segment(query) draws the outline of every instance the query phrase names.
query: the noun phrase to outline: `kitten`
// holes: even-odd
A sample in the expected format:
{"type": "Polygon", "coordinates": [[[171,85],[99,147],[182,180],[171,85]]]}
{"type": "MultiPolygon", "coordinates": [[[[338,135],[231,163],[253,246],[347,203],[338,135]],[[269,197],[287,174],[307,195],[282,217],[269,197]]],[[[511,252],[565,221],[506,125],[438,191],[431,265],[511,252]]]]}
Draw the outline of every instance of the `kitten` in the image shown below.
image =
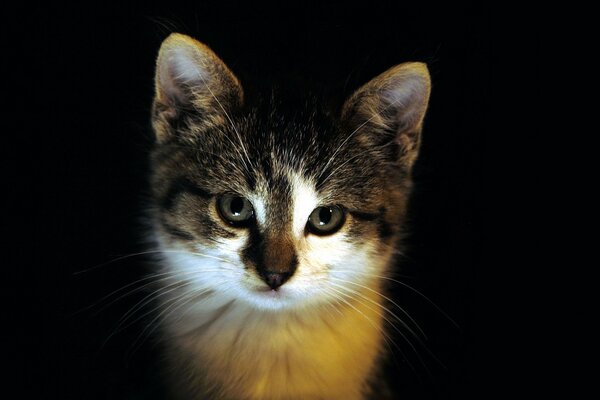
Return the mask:
{"type": "Polygon", "coordinates": [[[430,93],[430,77],[423,63],[407,63],[395,66],[358,89],[336,115],[308,96],[300,106],[283,104],[274,95],[250,105],[238,79],[207,46],[185,35],[173,34],[163,42],[157,60],[152,121],[157,141],[152,155],[153,231],[161,253],[161,323],[172,396],[184,399],[362,399],[378,390],[372,383],[384,349],[382,278],[393,264],[411,187],[411,169],[418,153],[422,124],[430,93]]]}

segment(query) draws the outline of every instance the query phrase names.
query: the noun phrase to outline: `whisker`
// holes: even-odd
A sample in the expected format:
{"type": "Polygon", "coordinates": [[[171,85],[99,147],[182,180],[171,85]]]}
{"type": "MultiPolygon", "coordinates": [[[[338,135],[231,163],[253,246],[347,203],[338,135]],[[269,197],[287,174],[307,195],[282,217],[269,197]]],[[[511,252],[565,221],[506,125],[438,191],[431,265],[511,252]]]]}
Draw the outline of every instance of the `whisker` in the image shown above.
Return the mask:
{"type": "MultiPolygon", "coordinates": [[[[338,290],[331,288],[333,290],[361,304],[371,310],[375,312],[382,317],[385,321],[389,323],[392,328],[401,335],[401,336],[405,341],[410,346],[414,353],[418,358],[420,362],[431,376],[431,372],[417,350],[414,345],[404,333],[391,321],[379,310],[373,308],[359,299],[355,298],[348,294],[338,290]]],[[[427,352],[431,355],[439,362],[435,356],[431,353],[420,339],[403,321],[398,318],[402,325],[408,329],[419,342],[422,345],[426,348],[427,352]]],[[[370,301],[376,305],[382,307],[381,305],[359,294],[363,298],[370,301]]],[[[342,289],[351,290],[351,289],[336,285],[342,289]]],[[[359,292],[353,291],[353,292],[357,293],[359,292]]]]}
{"type": "MultiPolygon", "coordinates": [[[[171,275],[175,276],[183,274],[182,272],[176,271],[168,271],[170,272],[159,273],[150,275],[130,283],[104,296],[99,300],[88,306],[71,314],[72,317],[92,308],[107,300],[112,296],[136,284],[162,276],[166,276],[171,275]]],[[[131,254],[117,258],[112,262],[125,258],[155,253],[177,253],[190,254],[219,260],[229,265],[237,266],[238,265],[230,260],[197,252],[170,250],[152,250],[154,251],[149,251],[131,254]]],[[[114,300],[100,309],[97,313],[98,313],[122,298],[152,284],[151,282],[137,289],[114,300]]],[[[226,267],[225,265],[221,265],[219,270],[211,270],[201,269],[191,272],[218,272],[222,270],[229,270],[234,271],[235,269],[226,267]]],[[[101,266],[97,266],[92,268],[97,268],[101,266]]]]}
{"type": "Polygon", "coordinates": [[[332,287],[324,290],[329,293],[335,299],[344,303],[360,314],[360,315],[366,319],[369,324],[379,331],[382,335],[382,337],[386,343],[386,344],[391,354],[393,352],[390,346],[390,343],[398,350],[404,359],[416,375],[416,371],[411,363],[402,350],[398,345],[381,327],[377,325],[368,317],[361,311],[338,294],[331,291],[332,287]]]}
{"type": "MultiPolygon", "coordinates": [[[[163,278],[160,280],[169,280],[173,278],[173,277],[178,278],[177,281],[162,287],[146,296],[130,309],[126,314],[121,317],[121,320],[128,318],[128,314],[137,312],[141,309],[147,304],[155,300],[159,297],[167,293],[163,293],[153,298],[149,298],[155,295],[159,291],[180,283],[184,286],[192,283],[192,281],[188,281],[190,274],[192,276],[207,272],[222,272],[228,269],[222,268],[220,269],[209,269],[211,270],[202,269],[191,271],[187,271],[183,273],[177,273],[170,277],[163,278]],[[145,302],[141,306],[137,307],[142,302],[145,302]],[[185,280],[180,278],[185,277],[185,280]],[[143,301],[147,299],[147,301],[143,301]]],[[[234,271],[231,268],[230,271],[234,271]]]]}
{"type": "Polygon", "coordinates": [[[106,338],[102,345],[103,348],[109,340],[115,335],[119,332],[131,326],[140,320],[147,315],[155,311],[157,308],[149,311],[139,317],[132,322],[123,327],[131,315],[140,310],[147,304],[151,301],[153,301],[160,297],[180,288],[186,285],[179,281],[161,288],[153,292],[138,303],[123,316],[118,324],[111,334],[106,338]],[[145,303],[138,307],[141,301],[145,303]],[[145,300],[149,298],[152,300],[145,300]]]}
{"type": "MultiPolygon", "coordinates": [[[[382,305],[379,306],[385,308],[388,312],[394,316],[408,329],[427,352],[438,364],[444,368],[447,368],[444,364],[412,330],[396,315],[391,311],[382,305]]],[[[421,333],[427,341],[427,337],[424,332],[412,317],[401,307],[395,302],[382,294],[367,287],[359,284],[355,282],[347,281],[345,282],[356,285],[380,295],[387,300],[400,309],[410,320],[417,328],[421,333]]],[[[346,290],[353,291],[353,290],[336,284],[332,282],[331,283],[335,286],[342,288],[346,290]]],[[[344,281],[337,278],[330,277],[331,279],[340,281],[344,281]]],[[[362,297],[363,297],[360,293],[356,293],[362,297]]]]}
{"type": "Polygon", "coordinates": [[[426,296],[416,289],[405,283],[396,279],[384,276],[374,275],[379,278],[395,282],[409,289],[417,294],[427,301],[433,306],[448,320],[459,330],[461,330],[460,326],[445,312],[431,300],[426,296]]]}
{"type": "MultiPolygon", "coordinates": [[[[384,276],[364,271],[350,270],[335,270],[344,273],[349,273],[358,274],[370,277],[379,278],[383,278],[384,276]]],[[[408,279],[413,279],[417,278],[413,276],[405,275],[393,271],[388,273],[390,273],[390,274],[401,278],[408,279]]]]}
{"type": "Polygon", "coordinates": [[[349,283],[370,291],[380,296],[394,305],[413,323],[425,338],[427,337],[425,333],[411,316],[399,305],[393,300],[387,296],[377,291],[372,289],[367,286],[359,284],[359,283],[334,277],[330,277],[330,279],[339,281],[340,282],[349,283]]]}
{"type": "MultiPolygon", "coordinates": [[[[137,348],[141,347],[146,339],[142,340],[137,347],[136,344],[137,342],[144,337],[149,338],[156,329],[160,325],[157,321],[164,319],[185,305],[190,303],[196,299],[213,290],[215,288],[213,287],[198,291],[186,293],[176,298],[167,306],[163,305],[164,307],[162,311],[151,321],[133,343],[130,355],[136,352],[137,348]],[[151,326],[152,328],[146,335],[146,333],[151,326]],[[189,298],[185,300],[182,299],[189,296],[189,298]]],[[[214,285],[216,287],[228,282],[221,282],[214,285]]]]}
{"type": "Polygon", "coordinates": [[[103,263],[94,266],[83,270],[74,272],[72,275],[78,275],[92,271],[115,262],[134,257],[139,256],[156,253],[160,253],[160,250],[150,250],[152,251],[147,251],[129,254],[115,258],[103,263]]]}
{"type": "MultiPolygon", "coordinates": [[[[130,355],[134,354],[137,349],[143,345],[144,339],[138,344],[141,339],[150,336],[145,336],[145,334],[150,327],[156,322],[165,311],[170,309],[173,305],[180,304],[175,308],[178,308],[192,301],[196,296],[195,291],[190,293],[184,293],[179,296],[169,300],[165,303],[160,305],[152,311],[155,312],[162,308],[162,311],[155,317],[146,326],[133,342],[128,353],[130,355]],[[183,299],[188,298],[185,300],[183,299]]],[[[154,333],[154,329],[160,324],[156,324],[152,331],[154,333]]]]}
{"type": "Polygon", "coordinates": [[[147,295],[137,303],[128,311],[120,318],[120,323],[124,323],[129,317],[129,316],[134,314],[138,311],[144,308],[144,306],[157,299],[171,292],[187,285],[191,284],[191,281],[179,280],[168,284],[161,287],[147,295]]]}
{"type": "MultiPolygon", "coordinates": [[[[230,261],[225,259],[210,255],[197,252],[193,252],[182,250],[150,250],[146,251],[133,253],[117,257],[108,261],[94,266],[83,270],[74,272],[72,275],[79,275],[85,273],[90,272],[115,262],[121,261],[130,258],[146,255],[152,254],[171,253],[184,253],[198,255],[203,256],[209,258],[217,259],[229,263],[233,263],[230,261]]],[[[221,244],[226,244],[224,243],[218,242],[221,244]]]]}
{"type": "Polygon", "coordinates": [[[176,276],[180,274],[179,272],[175,271],[168,272],[152,274],[128,284],[104,296],[99,300],[92,304],[72,314],[73,316],[92,308],[98,305],[112,296],[136,284],[146,281],[150,280],[150,281],[118,297],[107,304],[94,313],[96,315],[111,305],[127,296],[135,293],[151,285],[161,281],[170,279],[168,275],[176,276]],[[161,277],[167,275],[167,277],[155,279],[161,277]]]}
{"type": "MultiPolygon", "coordinates": [[[[377,302],[370,299],[359,292],[355,290],[330,282],[332,285],[356,295],[373,304],[381,308],[394,317],[416,338],[419,340],[418,335],[411,329],[409,325],[405,322],[391,310],[383,305],[377,302]]],[[[427,340],[427,336],[423,335],[424,339],[427,340]]]]}
{"type": "MultiPolygon", "coordinates": [[[[229,270],[230,271],[236,271],[233,269],[220,268],[216,269],[203,269],[181,272],[183,271],[172,271],[160,274],[155,274],[152,278],[158,275],[168,275],[162,278],[151,281],[145,284],[140,287],[120,296],[109,303],[103,307],[95,313],[96,315],[111,305],[129,295],[141,290],[146,287],[158,284],[159,282],[168,281],[174,278],[188,277],[189,275],[193,275],[210,272],[220,272],[229,270]]],[[[105,298],[111,296],[105,296],[105,298]]],[[[99,302],[95,303],[98,304],[99,302]]],[[[181,280],[183,282],[185,281],[181,280]]]]}

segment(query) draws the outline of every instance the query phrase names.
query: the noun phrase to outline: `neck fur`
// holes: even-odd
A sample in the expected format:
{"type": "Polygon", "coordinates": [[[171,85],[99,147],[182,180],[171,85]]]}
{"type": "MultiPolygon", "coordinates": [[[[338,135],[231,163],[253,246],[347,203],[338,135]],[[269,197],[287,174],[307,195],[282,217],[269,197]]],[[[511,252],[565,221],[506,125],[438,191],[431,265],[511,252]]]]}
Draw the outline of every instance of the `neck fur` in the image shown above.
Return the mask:
{"type": "Polygon", "coordinates": [[[375,292],[367,291],[354,299],[346,298],[339,303],[298,311],[261,311],[239,301],[225,302],[204,315],[205,320],[198,324],[199,328],[177,337],[172,341],[171,364],[173,377],[193,376],[196,381],[191,384],[198,395],[216,395],[220,398],[251,399],[304,399],[309,398],[338,399],[361,399],[368,378],[372,373],[383,342],[381,299],[375,292]]]}

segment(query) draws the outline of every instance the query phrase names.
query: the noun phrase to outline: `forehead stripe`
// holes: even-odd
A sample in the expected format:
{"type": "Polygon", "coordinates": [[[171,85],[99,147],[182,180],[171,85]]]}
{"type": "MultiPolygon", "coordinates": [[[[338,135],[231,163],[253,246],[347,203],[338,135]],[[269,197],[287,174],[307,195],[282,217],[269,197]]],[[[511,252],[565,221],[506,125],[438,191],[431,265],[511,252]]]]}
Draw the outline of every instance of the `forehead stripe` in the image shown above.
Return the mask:
{"type": "Polygon", "coordinates": [[[161,203],[162,209],[171,210],[182,193],[188,193],[201,198],[208,199],[212,198],[213,194],[200,187],[186,177],[177,177],[171,184],[166,194],[163,198],[161,203]]]}
{"type": "Polygon", "coordinates": [[[373,221],[379,218],[382,214],[382,212],[376,213],[359,211],[355,210],[348,210],[348,213],[354,217],[360,220],[365,221],[373,221]]]}
{"type": "Polygon", "coordinates": [[[295,175],[291,178],[292,188],[293,219],[292,223],[293,235],[300,236],[303,234],[308,218],[312,212],[318,205],[318,200],[317,193],[312,182],[310,182],[298,175],[295,175]]]}
{"type": "Polygon", "coordinates": [[[185,231],[171,225],[166,222],[167,221],[162,220],[161,223],[166,232],[182,240],[191,241],[195,239],[193,235],[185,231]]]}

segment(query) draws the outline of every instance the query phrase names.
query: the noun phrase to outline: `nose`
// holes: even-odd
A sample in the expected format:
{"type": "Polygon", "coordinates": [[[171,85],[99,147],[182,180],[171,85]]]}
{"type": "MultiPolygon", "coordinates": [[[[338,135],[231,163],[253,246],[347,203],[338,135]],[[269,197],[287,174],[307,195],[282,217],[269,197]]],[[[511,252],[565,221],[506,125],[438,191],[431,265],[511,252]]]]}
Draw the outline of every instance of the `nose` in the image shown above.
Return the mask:
{"type": "Polygon", "coordinates": [[[266,235],[261,244],[260,253],[260,258],[257,260],[256,267],[258,274],[261,278],[271,289],[276,290],[288,281],[293,275],[297,267],[298,263],[293,243],[291,239],[284,235],[273,234],[266,235]]]}
{"type": "Polygon", "coordinates": [[[288,272],[272,272],[266,271],[263,275],[263,279],[268,285],[271,289],[275,290],[281,286],[291,277],[292,273],[288,272]]]}

